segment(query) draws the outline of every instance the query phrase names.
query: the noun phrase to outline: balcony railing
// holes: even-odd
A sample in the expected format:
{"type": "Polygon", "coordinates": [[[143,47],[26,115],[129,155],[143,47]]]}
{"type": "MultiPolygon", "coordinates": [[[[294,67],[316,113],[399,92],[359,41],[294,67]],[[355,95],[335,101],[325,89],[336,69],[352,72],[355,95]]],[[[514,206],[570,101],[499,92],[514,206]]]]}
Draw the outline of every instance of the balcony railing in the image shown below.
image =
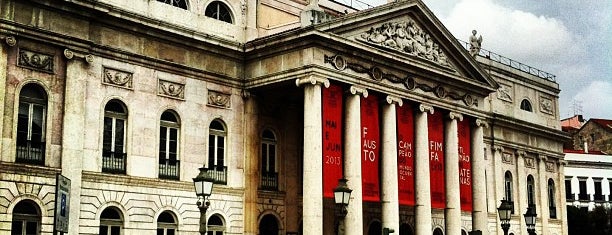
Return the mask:
{"type": "Polygon", "coordinates": [[[261,186],[260,184],[261,189],[266,190],[278,190],[278,173],[274,172],[262,172],[261,179],[261,186]]]}
{"type": "Polygon", "coordinates": [[[590,199],[590,195],[588,194],[583,193],[579,193],[578,195],[578,199],[584,201],[589,201],[590,199]]]}
{"type": "Polygon", "coordinates": [[[117,153],[109,151],[104,151],[103,154],[102,158],[103,162],[102,167],[102,172],[118,174],[125,174],[126,172],[126,154],[124,153],[117,153]]]}
{"type": "Polygon", "coordinates": [[[571,201],[573,201],[575,199],[575,195],[576,194],[572,193],[567,194],[566,192],[566,200],[571,201]]]}
{"type": "Polygon", "coordinates": [[[18,144],[16,148],[16,162],[20,163],[24,163],[40,165],[44,165],[45,147],[45,142],[34,143],[31,141],[26,141],[26,143],[18,144]]]}
{"type": "Polygon", "coordinates": [[[550,207],[549,208],[549,212],[550,218],[556,219],[557,217],[556,211],[556,207],[552,206],[550,207]]]}
{"type": "Polygon", "coordinates": [[[180,172],[180,162],[179,160],[167,159],[160,159],[159,166],[159,178],[163,179],[178,180],[179,180],[180,172]]]}
{"type": "Polygon", "coordinates": [[[594,201],[605,201],[605,199],[604,195],[599,194],[595,194],[594,197],[594,201]]]}
{"type": "Polygon", "coordinates": [[[218,166],[214,165],[209,167],[208,173],[214,180],[213,182],[217,184],[227,184],[227,167],[225,166],[218,166]]]}

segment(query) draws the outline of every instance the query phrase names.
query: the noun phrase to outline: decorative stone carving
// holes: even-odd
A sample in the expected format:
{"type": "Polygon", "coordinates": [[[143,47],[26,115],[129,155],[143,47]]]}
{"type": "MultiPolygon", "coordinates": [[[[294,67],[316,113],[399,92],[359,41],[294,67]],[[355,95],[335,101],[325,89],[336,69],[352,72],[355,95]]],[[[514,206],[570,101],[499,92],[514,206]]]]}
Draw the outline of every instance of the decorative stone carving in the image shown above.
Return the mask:
{"type": "Polygon", "coordinates": [[[85,55],[85,57],[84,57],[86,62],[89,64],[92,64],[94,62],[94,58],[93,55],[88,54],[90,55],[85,55]]]}
{"type": "Polygon", "coordinates": [[[69,49],[65,49],[63,53],[64,53],[64,57],[69,60],[73,58],[74,57],[74,53],[70,50],[69,49]]]}
{"type": "Polygon", "coordinates": [[[548,98],[549,97],[540,96],[540,108],[541,112],[552,115],[554,114],[554,108],[552,99],[548,98]]]}
{"type": "Polygon", "coordinates": [[[449,98],[453,100],[461,100],[469,107],[473,105],[478,106],[476,101],[469,93],[462,94],[452,91],[447,91],[447,89],[440,85],[433,86],[425,83],[417,83],[411,75],[407,75],[404,77],[400,77],[394,74],[384,72],[381,68],[374,66],[367,67],[358,63],[350,62],[340,55],[326,56],[325,54],[324,59],[325,63],[329,63],[336,69],[341,71],[347,68],[359,73],[367,73],[373,80],[378,81],[386,80],[392,83],[401,84],[408,90],[413,90],[417,88],[423,91],[433,93],[438,97],[442,99],[449,98]]]}
{"type": "Polygon", "coordinates": [[[414,56],[425,59],[434,63],[450,69],[454,71],[453,66],[448,62],[447,58],[448,58],[439,46],[433,39],[428,32],[426,32],[419,27],[413,19],[408,19],[405,21],[387,22],[377,27],[371,27],[368,31],[363,33],[355,39],[374,45],[393,49],[414,56]]]}
{"type": "Polygon", "coordinates": [[[129,72],[122,71],[110,68],[103,68],[103,83],[112,85],[126,88],[131,89],[133,88],[133,74],[129,72]]]}
{"type": "Polygon", "coordinates": [[[208,105],[225,108],[230,108],[231,104],[231,97],[229,94],[225,94],[217,91],[212,90],[208,90],[208,105]]]}
{"type": "Polygon", "coordinates": [[[184,99],[184,84],[181,84],[169,81],[159,79],[158,82],[158,94],[162,96],[170,97],[171,98],[184,99]]]}
{"type": "Polygon", "coordinates": [[[504,152],[502,155],[502,160],[504,163],[513,164],[514,162],[514,158],[512,153],[510,153],[504,152]]]}
{"type": "Polygon", "coordinates": [[[555,163],[551,161],[547,161],[545,164],[546,171],[551,172],[555,172],[555,163]]]}
{"type": "Polygon", "coordinates": [[[14,36],[8,36],[5,38],[5,42],[6,42],[8,46],[12,47],[16,45],[17,42],[14,36]]]}
{"type": "Polygon", "coordinates": [[[529,168],[535,168],[535,159],[530,157],[525,157],[524,160],[525,166],[529,168]]]}
{"type": "Polygon", "coordinates": [[[509,102],[512,102],[512,87],[508,85],[502,84],[501,83],[497,91],[497,95],[498,99],[509,102]]]}
{"type": "Polygon", "coordinates": [[[472,34],[469,38],[470,44],[470,55],[474,57],[479,54],[481,48],[482,40],[483,42],[482,36],[476,36],[477,32],[476,30],[472,30],[472,34]]]}
{"type": "Polygon", "coordinates": [[[54,57],[55,56],[36,52],[25,49],[20,48],[19,51],[18,66],[20,66],[32,69],[50,73],[54,73],[54,57]]]}

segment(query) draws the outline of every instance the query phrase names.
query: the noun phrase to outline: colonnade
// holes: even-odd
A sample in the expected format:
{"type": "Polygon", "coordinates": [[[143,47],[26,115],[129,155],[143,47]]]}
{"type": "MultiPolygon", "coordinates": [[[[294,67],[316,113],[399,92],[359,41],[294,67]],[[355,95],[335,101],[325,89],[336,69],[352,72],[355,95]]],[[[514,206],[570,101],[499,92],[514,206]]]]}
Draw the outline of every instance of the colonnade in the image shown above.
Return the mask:
{"type": "MultiPolygon", "coordinates": [[[[303,197],[303,234],[323,234],[323,196],[322,130],[322,89],[329,86],[329,81],[324,78],[311,76],[296,80],[296,86],[304,86],[304,157],[304,176],[303,191],[315,196],[303,197]]],[[[344,122],[344,176],[348,181],[348,187],[353,189],[345,221],[345,234],[364,234],[363,207],[362,197],[361,144],[361,134],[360,107],[361,97],[368,97],[368,91],[363,87],[351,86],[345,99],[344,122]]],[[[387,95],[382,109],[381,152],[382,170],[381,175],[382,189],[381,194],[382,218],[382,226],[399,232],[400,221],[398,196],[396,106],[403,106],[402,98],[387,95]]],[[[418,104],[414,118],[415,144],[415,192],[416,196],[415,215],[415,231],[417,235],[432,235],[432,207],[430,183],[428,121],[428,115],[436,112],[435,108],[426,104],[418,104]]],[[[444,210],[446,234],[461,234],[461,216],[459,170],[459,154],[457,122],[463,120],[463,115],[451,111],[445,119],[445,162],[444,171],[449,172],[457,172],[457,174],[445,174],[446,205],[444,210]]],[[[485,188],[483,128],[486,124],[479,118],[471,126],[471,157],[473,209],[472,214],[472,230],[479,230],[486,234],[487,230],[486,193],[485,188]]]]}

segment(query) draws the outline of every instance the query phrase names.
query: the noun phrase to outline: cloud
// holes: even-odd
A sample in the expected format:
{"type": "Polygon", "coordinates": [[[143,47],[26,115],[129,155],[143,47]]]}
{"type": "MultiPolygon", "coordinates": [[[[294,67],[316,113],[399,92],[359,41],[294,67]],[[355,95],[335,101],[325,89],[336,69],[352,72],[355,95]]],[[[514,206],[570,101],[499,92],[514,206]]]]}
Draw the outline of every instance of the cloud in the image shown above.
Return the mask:
{"type": "Polygon", "coordinates": [[[593,81],[587,86],[579,90],[573,98],[573,100],[579,101],[581,104],[583,113],[589,114],[589,116],[584,118],[602,118],[609,119],[612,115],[612,109],[609,102],[612,100],[612,81],[598,81],[593,81]]]}

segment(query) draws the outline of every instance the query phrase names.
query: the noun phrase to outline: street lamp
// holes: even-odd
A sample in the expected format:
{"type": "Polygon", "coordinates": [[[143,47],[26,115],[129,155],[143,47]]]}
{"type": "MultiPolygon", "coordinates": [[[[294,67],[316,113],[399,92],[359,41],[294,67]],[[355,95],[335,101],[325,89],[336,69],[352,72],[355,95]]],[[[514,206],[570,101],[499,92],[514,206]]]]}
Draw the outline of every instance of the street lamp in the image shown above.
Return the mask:
{"type": "Polygon", "coordinates": [[[535,231],[536,217],[537,215],[535,211],[535,207],[534,205],[530,205],[527,209],[526,213],[524,215],[525,221],[527,226],[527,230],[529,235],[536,235],[535,231]]]}
{"type": "Polygon", "coordinates": [[[199,231],[201,235],[205,235],[207,231],[206,211],[209,207],[210,203],[207,199],[212,193],[213,183],[214,179],[208,174],[208,169],[204,167],[199,168],[200,173],[193,179],[195,188],[196,195],[198,198],[197,205],[200,211],[200,226],[199,231]]]}
{"type": "Polygon", "coordinates": [[[344,234],[344,225],[343,221],[348,211],[347,208],[350,199],[350,195],[353,189],[348,188],[346,184],[347,180],[343,178],[339,179],[338,186],[334,190],[334,198],[337,210],[336,211],[336,216],[338,223],[338,235],[344,234]]]}
{"type": "Polygon", "coordinates": [[[504,232],[504,235],[508,235],[508,231],[510,227],[510,223],[512,207],[511,203],[507,200],[501,200],[501,205],[497,208],[498,210],[499,217],[501,222],[501,226],[504,232]]]}

